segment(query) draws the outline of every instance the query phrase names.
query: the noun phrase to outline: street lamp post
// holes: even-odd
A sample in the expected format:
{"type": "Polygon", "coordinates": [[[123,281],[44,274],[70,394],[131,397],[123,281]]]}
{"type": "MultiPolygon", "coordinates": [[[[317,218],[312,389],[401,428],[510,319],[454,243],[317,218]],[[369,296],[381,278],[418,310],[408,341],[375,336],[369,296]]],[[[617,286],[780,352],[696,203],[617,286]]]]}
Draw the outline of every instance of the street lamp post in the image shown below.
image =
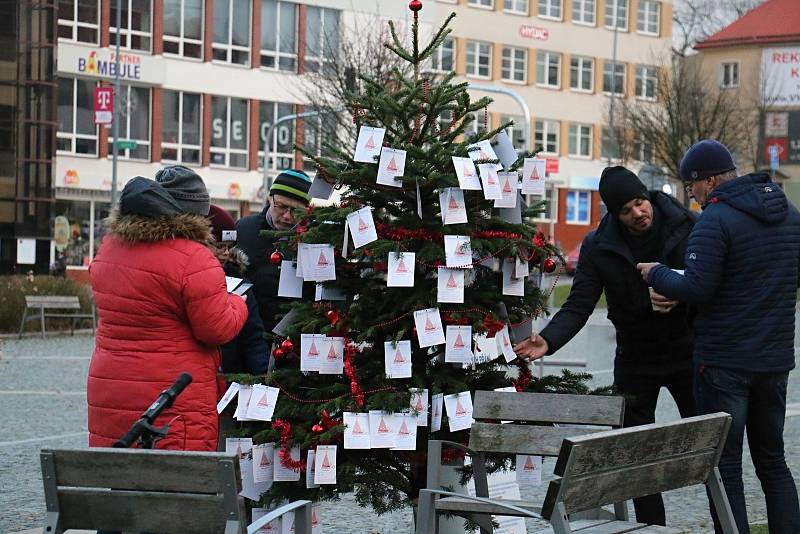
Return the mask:
{"type": "Polygon", "coordinates": [[[114,94],[113,104],[114,106],[112,127],[114,142],[112,149],[112,169],[111,192],[111,203],[112,209],[117,207],[118,199],[117,189],[118,173],[119,132],[120,110],[119,106],[120,96],[120,72],[121,10],[122,12],[121,0],[116,0],[116,38],[115,53],[114,94]]]}

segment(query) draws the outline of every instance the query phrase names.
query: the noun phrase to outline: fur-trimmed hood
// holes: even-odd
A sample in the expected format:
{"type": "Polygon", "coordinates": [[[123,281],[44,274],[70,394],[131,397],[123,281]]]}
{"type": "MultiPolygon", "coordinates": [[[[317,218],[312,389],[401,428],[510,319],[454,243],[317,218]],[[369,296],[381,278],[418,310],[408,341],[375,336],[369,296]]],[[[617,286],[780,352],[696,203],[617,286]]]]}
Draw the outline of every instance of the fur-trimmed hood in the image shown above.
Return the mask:
{"type": "Polygon", "coordinates": [[[181,238],[192,240],[208,246],[215,242],[210,229],[210,221],[204,216],[193,214],[182,214],[174,216],[162,216],[153,218],[136,215],[123,215],[115,211],[104,222],[106,230],[123,241],[131,243],[146,243],[181,238]]]}
{"type": "Polygon", "coordinates": [[[230,247],[227,252],[227,257],[222,257],[218,254],[217,256],[223,266],[226,275],[231,276],[244,277],[249,265],[249,258],[245,252],[237,247],[230,247]]]}

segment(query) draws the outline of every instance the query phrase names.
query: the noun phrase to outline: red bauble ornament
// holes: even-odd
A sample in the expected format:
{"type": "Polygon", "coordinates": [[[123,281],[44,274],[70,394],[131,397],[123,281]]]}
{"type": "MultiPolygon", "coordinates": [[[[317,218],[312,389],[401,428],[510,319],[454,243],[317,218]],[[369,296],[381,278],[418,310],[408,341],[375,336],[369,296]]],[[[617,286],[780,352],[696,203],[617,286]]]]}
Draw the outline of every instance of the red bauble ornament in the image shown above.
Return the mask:
{"type": "Polygon", "coordinates": [[[334,326],[339,322],[340,318],[340,317],[339,313],[335,310],[331,309],[331,310],[326,311],[325,315],[328,320],[332,326],[334,326]]]}
{"type": "Polygon", "coordinates": [[[546,258],[543,263],[543,271],[547,273],[551,273],[555,271],[557,264],[557,262],[552,258],[546,258]]]}
{"type": "Polygon", "coordinates": [[[421,1],[419,0],[411,0],[408,5],[409,9],[413,12],[417,12],[422,9],[423,6],[421,1]]]}
{"type": "Polygon", "coordinates": [[[275,358],[281,358],[285,355],[285,351],[279,347],[275,349],[274,349],[272,353],[275,358]]]}
{"type": "Polygon", "coordinates": [[[321,434],[324,430],[324,429],[321,425],[317,424],[315,424],[312,428],[312,432],[313,432],[316,434],[321,434]]]}
{"type": "Polygon", "coordinates": [[[278,251],[273,251],[269,258],[270,262],[274,265],[280,265],[283,260],[283,255],[282,253],[278,251]]]}
{"type": "Polygon", "coordinates": [[[294,346],[293,342],[289,339],[285,339],[281,344],[279,348],[286,352],[291,352],[294,350],[294,346]]]}

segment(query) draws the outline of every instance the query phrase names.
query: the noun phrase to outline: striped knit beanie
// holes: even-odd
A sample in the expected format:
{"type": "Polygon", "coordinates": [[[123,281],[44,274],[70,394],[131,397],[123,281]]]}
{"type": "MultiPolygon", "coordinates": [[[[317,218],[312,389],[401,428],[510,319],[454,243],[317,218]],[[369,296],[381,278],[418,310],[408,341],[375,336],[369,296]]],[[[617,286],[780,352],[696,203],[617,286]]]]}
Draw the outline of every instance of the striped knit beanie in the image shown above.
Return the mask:
{"type": "Polygon", "coordinates": [[[311,185],[311,180],[307,174],[301,170],[292,169],[288,169],[281,172],[275,179],[269,191],[270,195],[279,195],[298,200],[308,205],[311,197],[308,193],[311,185]]]}

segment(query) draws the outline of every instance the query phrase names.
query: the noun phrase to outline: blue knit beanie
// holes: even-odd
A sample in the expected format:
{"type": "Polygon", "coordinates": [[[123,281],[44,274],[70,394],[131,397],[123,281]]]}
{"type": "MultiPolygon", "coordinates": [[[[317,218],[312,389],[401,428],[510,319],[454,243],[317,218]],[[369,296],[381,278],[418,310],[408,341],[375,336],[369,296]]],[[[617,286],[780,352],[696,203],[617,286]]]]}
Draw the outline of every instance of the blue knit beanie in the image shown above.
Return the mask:
{"type": "Polygon", "coordinates": [[[271,185],[269,192],[270,195],[282,195],[293,199],[298,200],[306,205],[310,203],[311,196],[308,193],[312,182],[309,176],[301,170],[293,169],[287,169],[278,174],[271,185]]]}
{"type": "Polygon", "coordinates": [[[727,147],[718,141],[707,139],[694,144],[684,155],[680,164],[680,173],[682,181],[699,181],[737,169],[733,157],[727,147]]]}

